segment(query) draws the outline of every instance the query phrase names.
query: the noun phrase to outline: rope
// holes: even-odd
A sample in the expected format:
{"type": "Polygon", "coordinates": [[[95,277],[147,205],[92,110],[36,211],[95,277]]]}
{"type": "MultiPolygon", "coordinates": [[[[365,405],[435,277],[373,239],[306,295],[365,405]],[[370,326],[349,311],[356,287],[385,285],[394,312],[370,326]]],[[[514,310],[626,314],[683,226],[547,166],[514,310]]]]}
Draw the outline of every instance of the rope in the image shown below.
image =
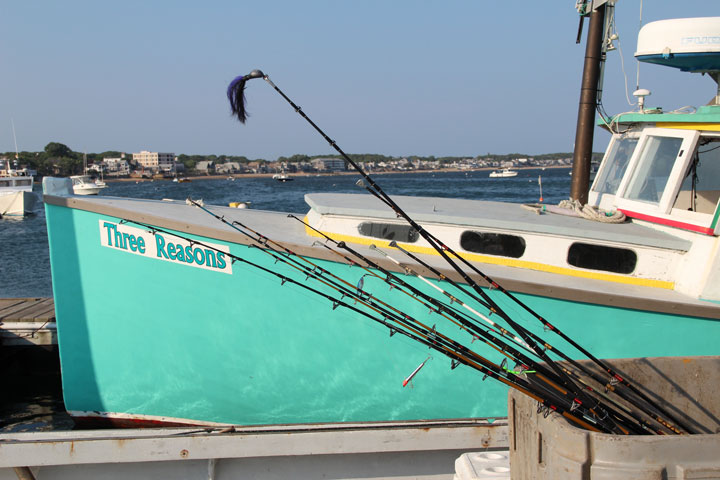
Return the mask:
{"type": "Polygon", "coordinates": [[[612,212],[603,210],[588,204],[582,205],[579,201],[571,199],[561,201],[558,205],[559,207],[574,211],[577,215],[587,219],[604,223],[623,223],[626,219],[625,214],[618,210],[612,211],[612,212]]]}

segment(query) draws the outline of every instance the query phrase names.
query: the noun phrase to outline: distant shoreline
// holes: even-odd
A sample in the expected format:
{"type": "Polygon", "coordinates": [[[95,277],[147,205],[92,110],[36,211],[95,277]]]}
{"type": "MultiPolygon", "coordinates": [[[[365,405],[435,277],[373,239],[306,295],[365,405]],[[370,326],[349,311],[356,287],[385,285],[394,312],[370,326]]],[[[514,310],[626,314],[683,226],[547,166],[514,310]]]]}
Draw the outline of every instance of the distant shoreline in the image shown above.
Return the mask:
{"type": "MultiPolygon", "coordinates": [[[[249,178],[272,178],[276,173],[243,173],[239,174],[225,174],[203,175],[185,176],[179,177],[190,181],[221,180],[231,177],[236,179],[249,178]]],[[[369,172],[370,175],[385,174],[437,173],[450,172],[473,172],[497,170],[497,168],[491,167],[480,167],[482,168],[466,169],[448,168],[442,169],[399,171],[373,171],[369,172]]],[[[357,171],[347,171],[343,172],[323,173],[307,173],[303,172],[295,174],[287,174],[293,178],[336,176],[359,175],[357,171]]],[[[161,181],[172,181],[172,178],[137,178],[133,177],[116,179],[107,177],[103,180],[107,182],[138,182],[161,181]]],[[[561,166],[556,165],[544,167],[511,167],[512,170],[538,170],[543,168],[548,169],[569,169],[573,167],[569,166],[561,166]]]]}

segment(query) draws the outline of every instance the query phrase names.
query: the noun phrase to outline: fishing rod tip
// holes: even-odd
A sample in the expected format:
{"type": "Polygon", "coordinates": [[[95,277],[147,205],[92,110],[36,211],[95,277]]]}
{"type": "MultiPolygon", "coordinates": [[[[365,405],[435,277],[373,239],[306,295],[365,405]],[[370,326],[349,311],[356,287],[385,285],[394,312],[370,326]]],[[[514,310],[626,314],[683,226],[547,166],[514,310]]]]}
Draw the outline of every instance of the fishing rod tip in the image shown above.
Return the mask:
{"type": "Polygon", "coordinates": [[[257,78],[261,78],[265,77],[265,75],[262,71],[258,69],[254,69],[247,75],[243,78],[250,79],[257,78]]]}
{"type": "Polygon", "coordinates": [[[398,246],[398,244],[394,240],[389,243],[389,246],[393,248],[397,248],[398,246]]]}

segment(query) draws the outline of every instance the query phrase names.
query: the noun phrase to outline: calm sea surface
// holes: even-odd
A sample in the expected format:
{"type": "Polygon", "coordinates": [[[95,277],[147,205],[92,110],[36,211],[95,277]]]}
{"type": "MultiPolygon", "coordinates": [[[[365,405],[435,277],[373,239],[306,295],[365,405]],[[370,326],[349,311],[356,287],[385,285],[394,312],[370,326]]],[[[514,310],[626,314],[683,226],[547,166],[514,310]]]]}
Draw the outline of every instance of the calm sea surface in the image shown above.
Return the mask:
{"type": "MultiPolygon", "coordinates": [[[[253,209],[274,210],[305,214],[308,208],[304,201],[304,194],[313,192],[366,193],[364,189],[354,186],[360,175],[338,175],[334,176],[295,176],[293,182],[281,183],[269,178],[238,178],[234,181],[223,179],[175,183],[170,181],[112,182],[103,192],[103,196],[111,196],[156,199],[170,198],[182,200],[190,196],[195,199],[203,199],[207,204],[226,205],[231,202],[250,201],[253,209]]],[[[570,184],[569,168],[540,170],[521,170],[516,178],[490,179],[487,171],[434,173],[382,174],[372,176],[389,195],[418,195],[512,202],[538,202],[540,195],[538,176],[542,177],[544,203],[555,204],[569,196],[570,184]]],[[[13,297],[51,297],[52,290],[44,210],[41,206],[34,215],[22,219],[4,218],[0,220],[0,298],[13,297]]],[[[40,195],[41,189],[38,184],[35,189],[40,195]]]]}

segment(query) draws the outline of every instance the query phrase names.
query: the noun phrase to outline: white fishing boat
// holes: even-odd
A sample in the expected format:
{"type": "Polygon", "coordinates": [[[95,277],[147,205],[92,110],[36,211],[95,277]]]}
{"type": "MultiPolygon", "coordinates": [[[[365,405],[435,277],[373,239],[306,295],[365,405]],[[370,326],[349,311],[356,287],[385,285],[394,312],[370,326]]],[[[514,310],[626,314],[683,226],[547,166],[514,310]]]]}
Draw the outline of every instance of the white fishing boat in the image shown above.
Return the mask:
{"type": "Polygon", "coordinates": [[[91,176],[87,174],[87,158],[85,154],[83,159],[84,167],[84,175],[79,175],[71,176],[73,190],[76,195],[98,195],[101,190],[107,187],[106,182],[97,183],[91,176]]]}
{"type": "Polygon", "coordinates": [[[507,178],[514,177],[518,175],[518,171],[512,170],[508,168],[505,168],[501,170],[496,170],[492,171],[489,175],[490,178],[507,178]]]}
{"type": "Polygon", "coordinates": [[[6,173],[0,172],[0,216],[24,216],[32,213],[37,203],[38,199],[37,195],[32,192],[33,186],[33,176],[27,174],[23,171],[6,171],[6,173]]]}
{"type": "MultiPolygon", "coordinates": [[[[663,114],[636,112],[612,120],[623,131],[613,136],[590,194],[590,205],[558,215],[559,208],[449,198],[385,197],[379,194],[306,194],[309,209],[303,219],[282,213],[193,204],[112,198],[69,199],[60,184],[48,182],[45,198],[59,330],[66,406],[79,419],[124,422],[204,423],[295,423],[301,421],[409,420],[504,415],[506,407],[501,385],[480,385],[481,376],[471,369],[448,369],[448,362],[431,360],[413,372],[428,356],[403,342],[385,343],[401,327],[363,317],[374,309],[363,304],[366,294],[420,317],[423,323],[444,334],[457,329],[403,294],[403,288],[446,290],[472,281],[498,308],[463,298],[461,306],[470,302],[479,322],[499,310],[512,311],[522,325],[538,324],[540,333],[546,318],[560,331],[581,331],[585,345],[599,358],[704,354],[717,354],[720,335],[720,212],[718,191],[720,105],[711,105],[692,113],[663,114]],[[120,288],[124,285],[161,285],[168,290],[208,301],[175,303],[161,300],[153,289],[139,289],[133,302],[105,297],[93,288],[120,288]],[[344,298],[358,294],[323,288],[331,271],[362,293],[350,306],[344,298]],[[270,245],[316,266],[298,273],[281,258],[268,257],[270,245]],[[201,316],[205,333],[221,330],[209,351],[191,334],[201,316]],[[413,403],[395,386],[412,372],[416,388],[413,403]],[[193,376],[174,368],[178,352],[193,359],[193,376]],[[349,369],[366,387],[348,392],[345,380],[349,369]],[[444,260],[444,251],[455,252],[464,263],[461,271],[444,260]],[[162,346],[150,335],[137,337],[140,326],[162,332],[162,346]],[[321,289],[317,301],[308,301],[306,288],[321,289]],[[222,378],[249,379],[229,386],[222,378]],[[439,252],[426,234],[443,242],[439,252]],[[155,396],[146,397],[147,385],[153,385],[155,396]],[[203,408],[188,409],[187,398],[203,408]],[[265,361],[270,350],[278,363],[265,361]],[[366,264],[370,271],[347,267],[366,264]],[[85,302],[74,302],[80,292],[85,302]],[[292,405],[279,398],[293,398],[292,405]]],[[[247,78],[263,78],[261,71],[247,78]]]]}
{"type": "Polygon", "coordinates": [[[38,197],[33,192],[33,173],[26,169],[18,169],[17,164],[19,156],[15,133],[14,122],[12,122],[13,137],[16,151],[15,158],[15,169],[11,168],[10,159],[0,160],[4,164],[0,166],[0,217],[5,216],[24,216],[32,213],[38,201],[38,197]]]}

